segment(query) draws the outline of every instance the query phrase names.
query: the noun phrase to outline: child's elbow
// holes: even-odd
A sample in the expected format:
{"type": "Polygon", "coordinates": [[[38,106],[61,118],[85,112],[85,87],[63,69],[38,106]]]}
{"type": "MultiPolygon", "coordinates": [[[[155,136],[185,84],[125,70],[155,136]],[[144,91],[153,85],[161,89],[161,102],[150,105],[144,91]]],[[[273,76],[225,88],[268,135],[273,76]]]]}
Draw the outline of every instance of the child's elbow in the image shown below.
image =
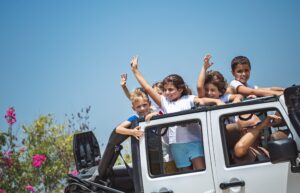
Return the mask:
{"type": "Polygon", "coordinates": [[[122,132],[121,133],[122,130],[120,126],[119,126],[117,127],[116,127],[115,131],[116,133],[121,134],[122,132]]]}
{"type": "Polygon", "coordinates": [[[242,144],[241,143],[237,143],[234,148],[234,155],[238,158],[240,158],[246,155],[247,151],[246,147],[242,144]]]}

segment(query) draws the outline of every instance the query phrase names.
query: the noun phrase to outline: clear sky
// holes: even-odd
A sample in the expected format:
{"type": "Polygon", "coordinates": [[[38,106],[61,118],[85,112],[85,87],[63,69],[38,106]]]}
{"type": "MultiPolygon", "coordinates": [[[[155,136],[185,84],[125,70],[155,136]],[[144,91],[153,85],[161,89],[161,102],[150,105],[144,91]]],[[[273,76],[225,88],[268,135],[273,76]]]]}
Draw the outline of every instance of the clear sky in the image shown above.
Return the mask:
{"type": "Polygon", "coordinates": [[[163,0],[140,1],[134,0],[50,0],[46,1],[30,0],[23,1],[9,0],[0,0],[0,106],[0,131],[7,128],[4,118],[5,110],[13,105],[17,112],[18,123],[14,128],[32,123],[39,115],[53,113],[58,122],[63,122],[66,114],[76,113],[83,107],[91,105],[90,120],[100,143],[106,143],[112,129],[118,124],[132,115],[131,104],[122,92],[120,85],[120,73],[128,73],[128,87],[132,90],[138,85],[130,69],[129,62],[133,55],[138,54],[140,58],[140,69],[150,84],[172,73],[179,73],[195,92],[197,77],[202,64],[202,58],[207,53],[212,53],[214,65],[212,69],[221,71],[229,82],[232,78],[230,66],[231,59],[238,55],[246,55],[252,63],[250,83],[263,87],[277,86],[284,87],[300,83],[300,1],[295,0],[279,1],[244,0],[208,1],[185,1],[163,0]]]}

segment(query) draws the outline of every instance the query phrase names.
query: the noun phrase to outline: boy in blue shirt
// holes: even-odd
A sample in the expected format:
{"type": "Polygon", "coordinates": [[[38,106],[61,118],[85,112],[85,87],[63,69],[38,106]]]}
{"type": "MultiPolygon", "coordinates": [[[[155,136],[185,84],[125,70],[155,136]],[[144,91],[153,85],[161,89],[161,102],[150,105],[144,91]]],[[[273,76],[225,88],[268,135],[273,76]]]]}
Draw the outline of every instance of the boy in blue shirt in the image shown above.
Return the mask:
{"type": "Polygon", "coordinates": [[[144,132],[140,130],[140,126],[137,126],[131,130],[130,127],[133,121],[137,120],[139,117],[143,117],[144,116],[146,121],[149,121],[154,115],[158,115],[160,113],[156,112],[152,112],[150,106],[151,108],[151,103],[147,94],[139,89],[135,89],[130,95],[130,99],[132,103],[132,108],[137,114],[130,117],[125,121],[120,124],[116,129],[116,133],[133,136],[137,139],[139,140],[144,134],[144,132]]]}

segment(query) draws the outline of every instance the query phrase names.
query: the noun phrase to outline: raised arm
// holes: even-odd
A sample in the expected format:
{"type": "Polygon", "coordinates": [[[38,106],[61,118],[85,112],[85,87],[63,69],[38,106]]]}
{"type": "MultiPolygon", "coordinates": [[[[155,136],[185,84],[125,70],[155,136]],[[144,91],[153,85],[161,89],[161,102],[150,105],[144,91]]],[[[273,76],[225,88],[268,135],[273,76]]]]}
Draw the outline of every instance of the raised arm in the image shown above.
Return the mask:
{"type": "Polygon", "coordinates": [[[126,85],[127,79],[127,74],[121,74],[121,77],[120,84],[122,88],[124,93],[129,100],[130,100],[130,93],[126,85]]]}
{"type": "Polygon", "coordinates": [[[137,80],[140,84],[150,96],[158,106],[161,106],[161,95],[158,94],[145,79],[142,75],[140,71],[138,69],[138,57],[136,56],[134,56],[131,61],[131,67],[132,71],[135,76],[137,80]]]}
{"type": "MultiPolygon", "coordinates": [[[[274,115],[268,115],[261,123],[253,128],[250,129],[249,128],[247,133],[243,135],[240,139],[236,144],[234,148],[234,155],[239,158],[240,158],[246,155],[248,151],[250,146],[253,145],[256,140],[260,134],[261,131],[266,128],[271,126],[273,121],[275,121],[278,119],[282,119],[278,116],[274,115]]],[[[241,122],[240,124],[242,125],[243,123],[241,122]]]]}
{"type": "Polygon", "coordinates": [[[205,92],[204,83],[205,85],[206,72],[209,67],[213,65],[213,63],[210,63],[211,54],[210,56],[210,54],[206,54],[204,58],[204,62],[202,66],[201,71],[200,71],[197,83],[197,87],[198,97],[205,97],[205,92]]]}
{"type": "Polygon", "coordinates": [[[239,94],[248,95],[246,96],[251,95],[255,95],[260,97],[263,96],[271,96],[275,95],[278,96],[283,94],[283,92],[281,91],[276,91],[267,89],[259,88],[254,89],[244,86],[239,86],[237,89],[237,91],[239,94]]]}

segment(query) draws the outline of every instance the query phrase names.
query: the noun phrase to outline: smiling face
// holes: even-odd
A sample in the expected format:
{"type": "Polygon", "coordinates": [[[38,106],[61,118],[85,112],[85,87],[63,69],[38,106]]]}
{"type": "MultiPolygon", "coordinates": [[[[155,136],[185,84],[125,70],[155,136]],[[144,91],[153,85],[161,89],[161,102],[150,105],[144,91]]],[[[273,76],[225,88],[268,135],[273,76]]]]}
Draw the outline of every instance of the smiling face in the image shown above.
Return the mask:
{"type": "Polygon", "coordinates": [[[236,80],[242,82],[240,83],[246,84],[250,77],[250,73],[251,69],[249,65],[247,64],[238,64],[232,72],[232,73],[236,80]]]}
{"type": "Polygon", "coordinates": [[[184,89],[178,89],[171,83],[166,83],[164,86],[164,93],[163,93],[166,98],[171,101],[174,101],[180,98],[182,94],[183,90],[184,89]]]}
{"type": "Polygon", "coordinates": [[[150,113],[151,108],[150,107],[150,101],[142,97],[139,97],[135,99],[132,103],[132,109],[140,116],[144,116],[150,113]]]}
{"type": "Polygon", "coordinates": [[[211,98],[218,99],[222,94],[217,87],[217,86],[211,83],[207,83],[206,85],[205,83],[205,96],[209,98],[211,98]]]}

